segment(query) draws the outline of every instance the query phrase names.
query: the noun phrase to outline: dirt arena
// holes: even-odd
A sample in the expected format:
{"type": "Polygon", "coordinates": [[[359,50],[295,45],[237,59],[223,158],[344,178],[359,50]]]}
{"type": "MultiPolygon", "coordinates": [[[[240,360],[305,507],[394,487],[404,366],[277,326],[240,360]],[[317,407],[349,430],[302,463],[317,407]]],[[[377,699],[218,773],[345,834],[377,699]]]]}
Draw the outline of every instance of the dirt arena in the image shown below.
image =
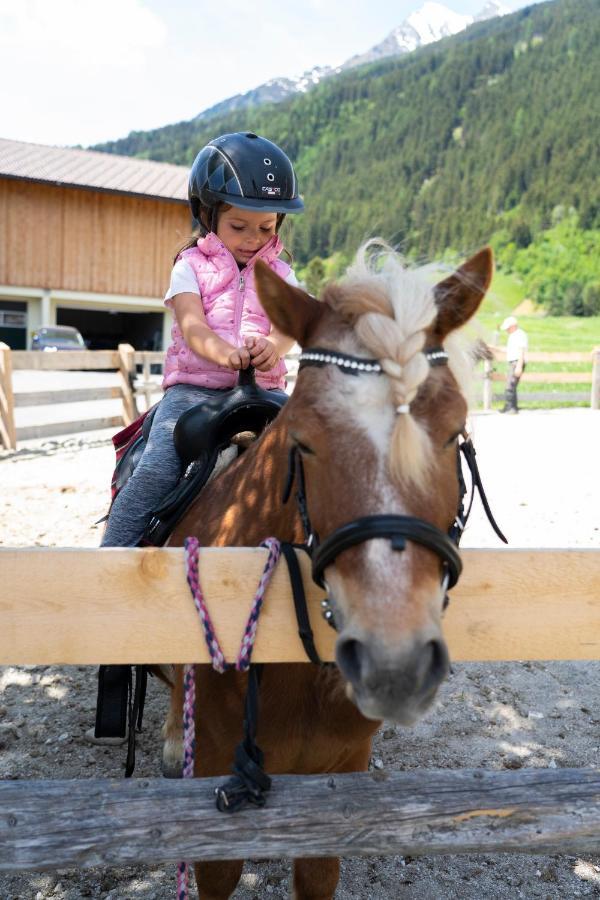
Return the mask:
{"type": "MultiPolygon", "coordinates": [[[[372,765],[379,769],[447,768],[598,767],[600,763],[600,711],[597,704],[600,663],[456,664],[435,708],[412,730],[385,725],[375,743],[372,765]]],[[[493,511],[513,547],[598,547],[600,532],[600,413],[580,409],[526,412],[509,419],[495,414],[475,416],[473,422],[479,465],[493,511]]],[[[0,453],[0,546],[97,546],[101,527],[93,524],[106,511],[114,457],[107,433],[27,443],[15,453],[0,453]]],[[[124,751],[91,746],[83,736],[94,720],[95,673],[84,667],[44,667],[0,668],[0,779],[118,777],[123,771],[124,751]]],[[[337,899],[435,900],[455,898],[546,898],[552,900],[600,895],[600,857],[477,855],[461,857],[345,859],[337,899]]],[[[175,896],[175,866],[162,866],[0,876],[0,900],[77,900],[84,897],[118,900],[165,900],[175,896]]],[[[143,734],[139,737],[136,777],[158,776],[160,751],[159,731],[167,700],[160,686],[151,681],[143,734]]],[[[280,861],[269,864],[247,863],[236,900],[289,897],[289,865],[280,861]]],[[[470,547],[499,546],[477,502],[463,545],[470,547]]]]}

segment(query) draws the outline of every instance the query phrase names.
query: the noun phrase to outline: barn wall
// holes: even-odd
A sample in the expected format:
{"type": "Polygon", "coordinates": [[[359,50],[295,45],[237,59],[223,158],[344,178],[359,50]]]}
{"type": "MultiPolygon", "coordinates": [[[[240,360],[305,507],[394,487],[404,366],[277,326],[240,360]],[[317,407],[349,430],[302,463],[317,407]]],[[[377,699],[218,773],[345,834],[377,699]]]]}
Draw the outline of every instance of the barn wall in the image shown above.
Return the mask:
{"type": "Polygon", "coordinates": [[[186,204],[28,182],[23,180],[0,178],[0,285],[6,285],[129,296],[162,297],[167,287],[174,251],[190,234],[190,219],[186,204]]]}

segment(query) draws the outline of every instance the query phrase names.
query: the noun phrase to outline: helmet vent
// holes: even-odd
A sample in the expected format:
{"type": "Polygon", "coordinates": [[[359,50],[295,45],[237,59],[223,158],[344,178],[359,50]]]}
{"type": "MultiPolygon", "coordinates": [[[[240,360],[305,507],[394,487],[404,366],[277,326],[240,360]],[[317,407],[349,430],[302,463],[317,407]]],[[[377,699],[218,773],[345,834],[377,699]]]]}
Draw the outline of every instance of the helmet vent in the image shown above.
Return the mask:
{"type": "Polygon", "coordinates": [[[251,132],[247,133],[246,132],[246,137],[250,138],[251,139],[257,139],[258,137],[259,136],[254,133],[251,132]]]}

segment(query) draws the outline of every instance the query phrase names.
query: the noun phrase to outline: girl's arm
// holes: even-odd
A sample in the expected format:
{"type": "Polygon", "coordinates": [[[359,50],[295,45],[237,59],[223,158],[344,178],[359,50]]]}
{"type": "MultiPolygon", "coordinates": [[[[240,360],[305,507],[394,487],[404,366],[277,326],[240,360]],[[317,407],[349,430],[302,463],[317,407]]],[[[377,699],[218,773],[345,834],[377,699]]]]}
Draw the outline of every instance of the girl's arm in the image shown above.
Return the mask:
{"type": "Polygon", "coordinates": [[[250,353],[246,347],[237,348],[218,336],[208,325],[200,302],[198,294],[185,292],[175,295],[172,299],[174,314],[187,346],[197,355],[225,367],[236,370],[246,368],[250,362],[250,353]]]}

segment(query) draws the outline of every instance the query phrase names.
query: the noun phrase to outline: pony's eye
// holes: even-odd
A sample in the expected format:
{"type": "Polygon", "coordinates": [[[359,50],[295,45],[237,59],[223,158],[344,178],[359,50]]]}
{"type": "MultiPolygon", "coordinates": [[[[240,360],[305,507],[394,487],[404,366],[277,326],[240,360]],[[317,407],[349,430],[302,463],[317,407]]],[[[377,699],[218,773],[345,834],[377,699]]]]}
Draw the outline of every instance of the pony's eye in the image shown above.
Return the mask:
{"type": "Polygon", "coordinates": [[[444,447],[445,448],[449,447],[455,443],[458,438],[463,433],[464,425],[456,432],[445,442],[444,447]]]}
{"type": "Polygon", "coordinates": [[[314,451],[310,447],[303,443],[294,436],[292,436],[295,445],[301,454],[308,455],[314,455],[314,451]]]}
{"type": "Polygon", "coordinates": [[[314,455],[314,451],[309,447],[301,442],[297,442],[297,446],[301,453],[305,454],[314,455]]]}

